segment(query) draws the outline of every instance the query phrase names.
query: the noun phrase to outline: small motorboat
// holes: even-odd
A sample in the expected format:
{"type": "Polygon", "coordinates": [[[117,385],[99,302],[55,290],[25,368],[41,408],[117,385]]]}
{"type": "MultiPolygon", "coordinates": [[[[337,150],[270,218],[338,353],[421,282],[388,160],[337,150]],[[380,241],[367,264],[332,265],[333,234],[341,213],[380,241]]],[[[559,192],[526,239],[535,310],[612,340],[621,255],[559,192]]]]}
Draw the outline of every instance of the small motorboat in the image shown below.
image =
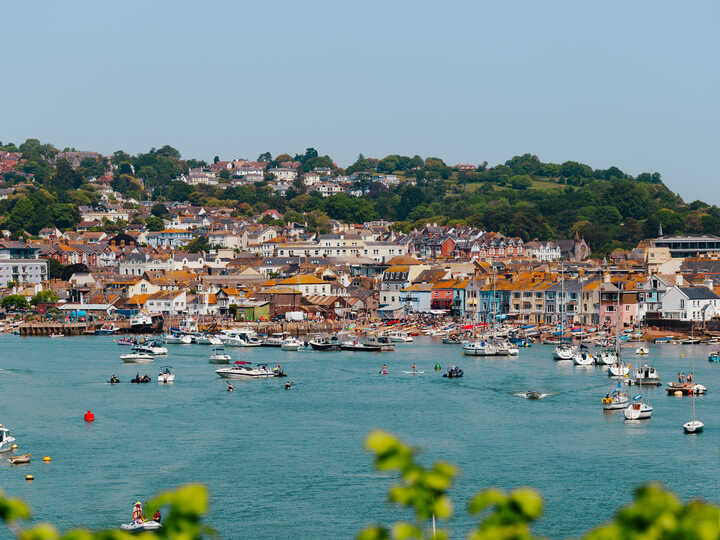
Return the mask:
{"type": "Polygon", "coordinates": [[[208,343],[213,346],[219,346],[223,345],[223,342],[221,338],[217,336],[210,335],[208,336],[207,337],[208,343]]]}
{"type": "Polygon", "coordinates": [[[114,334],[119,331],[119,328],[113,324],[107,323],[109,324],[106,324],[102,325],[100,329],[96,330],[96,335],[110,335],[114,334]]]}
{"type": "Polygon", "coordinates": [[[459,378],[463,377],[464,373],[463,370],[455,366],[452,366],[442,376],[446,378],[459,378]]]}
{"type": "Polygon", "coordinates": [[[281,347],[287,336],[285,333],[282,332],[278,333],[274,333],[267,337],[265,339],[262,343],[262,346],[267,347],[281,347]]]}
{"type": "Polygon", "coordinates": [[[163,366],[159,372],[157,382],[160,384],[172,384],[175,380],[175,376],[173,368],[170,366],[163,366]]]}
{"type": "Polygon", "coordinates": [[[136,384],[142,384],[149,383],[151,382],[151,378],[146,374],[141,377],[137,375],[129,382],[136,384]]]}
{"type": "Polygon", "coordinates": [[[154,356],[167,355],[168,351],[166,347],[163,347],[160,343],[156,341],[151,342],[137,345],[131,349],[136,352],[153,355],[154,356]]]}
{"type": "Polygon", "coordinates": [[[309,343],[313,350],[324,351],[334,351],[341,350],[342,344],[336,335],[329,336],[317,336],[310,340],[309,343]]]}
{"type": "Polygon", "coordinates": [[[653,408],[650,404],[646,402],[641,394],[638,394],[633,397],[632,403],[628,407],[624,409],[624,415],[627,420],[649,419],[652,416],[653,408]]]}
{"type": "Polygon", "coordinates": [[[230,355],[226,353],[224,348],[216,346],[212,348],[212,353],[209,358],[209,363],[214,364],[228,364],[232,359],[230,355]]]}
{"type": "Polygon", "coordinates": [[[356,340],[352,340],[341,343],[341,350],[345,351],[366,352],[380,352],[382,347],[378,344],[367,343],[356,340]]]}
{"type": "Polygon", "coordinates": [[[121,525],[120,529],[128,532],[135,533],[158,530],[162,527],[161,523],[153,520],[137,520],[130,523],[121,525]]]}
{"type": "Polygon", "coordinates": [[[294,337],[288,337],[283,340],[280,346],[281,350],[288,351],[298,351],[303,344],[302,342],[294,337]]]}
{"type": "Polygon", "coordinates": [[[233,366],[224,368],[217,369],[216,373],[219,377],[227,379],[250,379],[269,378],[281,376],[278,373],[268,368],[268,366],[263,364],[261,365],[253,366],[251,362],[241,361],[236,361],[233,366]]]}
{"type": "Polygon", "coordinates": [[[15,438],[9,435],[9,430],[0,423],[0,453],[9,451],[12,449],[12,445],[16,440],[15,438]]]}
{"type": "Polygon", "coordinates": [[[393,342],[386,336],[380,336],[376,337],[374,336],[370,336],[365,339],[365,343],[368,345],[379,346],[381,352],[389,352],[395,350],[395,346],[393,342]]]}
{"type": "Polygon", "coordinates": [[[13,456],[9,457],[8,460],[11,464],[15,465],[20,464],[25,464],[30,463],[31,459],[31,454],[27,453],[29,454],[25,454],[13,456]]]}
{"type": "Polygon", "coordinates": [[[645,364],[641,367],[637,367],[633,369],[627,384],[633,385],[652,386],[660,386],[662,383],[657,371],[654,367],[649,366],[645,364]]]}
{"type": "Polygon", "coordinates": [[[392,342],[397,343],[409,343],[414,341],[412,337],[409,336],[406,332],[398,331],[390,332],[386,335],[392,342]]]}
{"type": "Polygon", "coordinates": [[[120,356],[121,360],[125,363],[134,364],[141,364],[150,363],[154,361],[154,357],[152,354],[137,352],[132,353],[124,354],[120,356]]]}
{"type": "Polygon", "coordinates": [[[711,362],[720,362],[720,351],[713,351],[708,354],[708,361],[711,362]]]}
{"type": "Polygon", "coordinates": [[[642,346],[635,349],[635,354],[638,355],[647,355],[649,354],[649,350],[647,347],[643,346],[642,346]]]}
{"type": "Polygon", "coordinates": [[[53,333],[48,336],[51,338],[60,338],[65,337],[64,334],[60,333],[53,333]]]}
{"type": "Polygon", "coordinates": [[[454,334],[449,336],[442,339],[442,343],[445,344],[461,344],[462,342],[461,338],[457,335],[454,334]]]}
{"type": "Polygon", "coordinates": [[[482,340],[483,341],[478,341],[467,343],[463,345],[463,354],[469,356],[494,356],[497,354],[497,350],[495,346],[488,341],[482,340]]]}
{"type": "Polygon", "coordinates": [[[137,345],[137,341],[132,338],[126,337],[124,337],[119,340],[114,340],[114,341],[117,345],[124,346],[133,346],[137,345]]]}

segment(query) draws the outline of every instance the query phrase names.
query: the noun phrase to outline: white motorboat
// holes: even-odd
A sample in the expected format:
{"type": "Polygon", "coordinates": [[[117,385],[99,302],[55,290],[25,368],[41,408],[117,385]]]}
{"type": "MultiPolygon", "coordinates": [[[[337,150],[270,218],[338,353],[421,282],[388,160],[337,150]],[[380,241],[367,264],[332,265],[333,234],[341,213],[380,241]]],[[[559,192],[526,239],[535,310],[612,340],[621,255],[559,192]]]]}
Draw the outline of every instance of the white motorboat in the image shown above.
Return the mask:
{"type": "Polygon", "coordinates": [[[492,341],[495,348],[496,354],[498,356],[517,356],[519,353],[519,348],[510,343],[507,339],[502,338],[498,338],[492,341]]]}
{"type": "Polygon", "coordinates": [[[661,380],[655,368],[646,364],[641,367],[635,367],[630,375],[629,384],[649,386],[657,386],[661,385],[661,380]]]}
{"type": "Polygon", "coordinates": [[[269,347],[281,347],[287,336],[287,334],[282,332],[278,333],[274,333],[267,337],[265,339],[262,343],[262,346],[269,347]]]}
{"type": "Polygon", "coordinates": [[[12,445],[16,440],[15,438],[9,435],[9,430],[0,423],[0,453],[8,452],[8,451],[12,450],[12,445]]]}
{"type": "Polygon", "coordinates": [[[173,368],[170,366],[163,366],[160,371],[158,375],[158,381],[156,381],[160,384],[169,384],[174,383],[175,379],[175,374],[173,368]]]}
{"type": "Polygon", "coordinates": [[[280,348],[285,351],[298,351],[303,345],[303,343],[294,337],[288,337],[282,341],[280,348]]]}
{"type": "Polygon", "coordinates": [[[132,364],[143,364],[150,363],[154,361],[154,355],[146,353],[140,352],[135,352],[131,353],[120,355],[121,360],[125,363],[132,364]]]}
{"type": "Polygon", "coordinates": [[[578,351],[573,357],[573,361],[576,365],[583,366],[589,366],[594,364],[595,360],[593,356],[590,352],[584,351],[578,351]]]}
{"type": "Polygon", "coordinates": [[[207,336],[207,339],[210,345],[216,346],[220,346],[223,345],[223,340],[216,336],[207,336]]]}
{"type": "Polygon", "coordinates": [[[488,341],[482,340],[484,341],[477,341],[468,343],[463,346],[463,354],[470,356],[493,356],[497,354],[496,347],[488,341]]]}
{"type": "Polygon", "coordinates": [[[653,412],[653,407],[643,399],[643,397],[640,393],[633,397],[632,403],[628,407],[624,409],[624,415],[627,420],[647,419],[651,417],[653,412]]]}
{"type": "Polygon", "coordinates": [[[193,342],[196,344],[206,345],[210,345],[210,340],[208,336],[204,334],[195,334],[193,337],[193,342]]]}
{"type": "Polygon", "coordinates": [[[163,347],[160,343],[153,341],[153,342],[142,344],[137,345],[131,349],[134,351],[140,353],[148,354],[156,356],[165,355],[169,354],[167,348],[163,347]]]}
{"type": "Polygon", "coordinates": [[[627,408],[630,402],[629,396],[620,389],[620,383],[618,383],[618,388],[608,393],[601,399],[603,410],[618,410],[627,408]]]}
{"type": "Polygon", "coordinates": [[[152,531],[160,529],[163,526],[159,522],[152,520],[137,520],[130,523],[121,525],[119,529],[133,533],[138,533],[146,531],[152,531]]]}
{"type": "Polygon", "coordinates": [[[230,355],[226,353],[224,348],[216,346],[212,348],[212,353],[209,358],[209,363],[218,364],[228,364],[232,359],[230,355]]]}
{"type": "Polygon", "coordinates": [[[648,347],[642,346],[640,347],[635,349],[635,354],[638,355],[647,355],[649,354],[649,350],[648,347]]]}
{"type": "Polygon", "coordinates": [[[182,344],[182,337],[184,337],[179,334],[175,334],[173,333],[167,334],[167,333],[162,335],[161,339],[163,343],[168,344],[182,344]]]}
{"type": "Polygon", "coordinates": [[[257,336],[255,331],[247,329],[242,329],[238,330],[227,330],[222,333],[220,337],[226,346],[247,347],[254,347],[262,345],[262,341],[257,336]]]}
{"type": "Polygon", "coordinates": [[[399,331],[394,331],[386,334],[390,341],[396,343],[409,343],[414,341],[412,337],[405,332],[399,331]]]}
{"type": "Polygon", "coordinates": [[[254,366],[249,362],[244,362],[236,361],[233,366],[217,369],[216,372],[219,377],[229,379],[247,379],[270,378],[278,376],[278,373],[270,369],[265,365],[254,366]]]}
{"type": "Polygon", "coordinates": [[[558,344],[553,351],[553,359],[557,361],[560,360],[573,360],[574,357],[577,351],[576,347],[569,344],[558,344]]]}

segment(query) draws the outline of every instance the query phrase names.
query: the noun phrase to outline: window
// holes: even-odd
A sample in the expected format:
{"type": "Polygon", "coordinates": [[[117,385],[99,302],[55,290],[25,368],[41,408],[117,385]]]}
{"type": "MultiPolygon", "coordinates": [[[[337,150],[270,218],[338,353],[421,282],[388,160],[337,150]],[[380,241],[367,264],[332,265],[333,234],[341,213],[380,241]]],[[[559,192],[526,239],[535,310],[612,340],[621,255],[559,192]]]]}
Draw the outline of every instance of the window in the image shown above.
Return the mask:
{"type": "Polygon", "coordinates": [[[626,305],[625,307],[625,311],[628,312],[630,311],[630,305],[626,305]]]}
{"type": "Polygon", "coordinates": [[[684,309],[685,307],[685,301],[686,300],[682,299],[680,301],[680,309],[684,309]]]}

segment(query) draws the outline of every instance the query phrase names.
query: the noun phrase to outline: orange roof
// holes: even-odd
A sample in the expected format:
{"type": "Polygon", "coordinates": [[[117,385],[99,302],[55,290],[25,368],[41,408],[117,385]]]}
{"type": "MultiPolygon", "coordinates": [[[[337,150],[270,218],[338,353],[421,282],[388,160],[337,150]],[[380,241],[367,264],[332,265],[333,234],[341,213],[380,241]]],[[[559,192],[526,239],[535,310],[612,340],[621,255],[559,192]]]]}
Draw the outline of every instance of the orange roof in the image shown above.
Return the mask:
{"type": "Polygon", "coordinates": [[[143,305],[145,304],[147,300],[151,295],[147,294],[138,294],[140,295],[135,295],[129,298],[127,301],[128,304],[137,305],[143,305]]]}
{"type": "Polygon", "coordinates": [[[301,285],[324,284],[328,284],[328,282],[319,279],[313,275],[309,275],[299,275],[283,280],[277,282],[278,285],[301,285]]]}

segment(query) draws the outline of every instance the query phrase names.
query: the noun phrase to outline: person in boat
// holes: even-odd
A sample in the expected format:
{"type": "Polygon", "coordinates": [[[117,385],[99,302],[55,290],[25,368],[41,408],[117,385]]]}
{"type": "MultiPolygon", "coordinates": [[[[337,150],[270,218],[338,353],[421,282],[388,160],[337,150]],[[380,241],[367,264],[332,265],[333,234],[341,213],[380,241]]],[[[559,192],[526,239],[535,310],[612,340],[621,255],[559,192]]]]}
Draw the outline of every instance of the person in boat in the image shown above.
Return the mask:
{"type": "Polygon", "coordinates": [[[153,520],[159,523],[161,522],[161,515],[159,510],[155,510],[157,511],[153,514],[153,520]]]}
{"type": "Polygon", "coordinates": [[[687,383],[692,383],[693,379],[693,375],[691,371],[687,376],[686,379],[687,383]]]}
{"type": "Polygon", "coordinates": [[[144,521],[142,505],[140,501],[137,501],[134,506],[132,510],[132,520],[133,522],[138,521],[144,521]]]}

